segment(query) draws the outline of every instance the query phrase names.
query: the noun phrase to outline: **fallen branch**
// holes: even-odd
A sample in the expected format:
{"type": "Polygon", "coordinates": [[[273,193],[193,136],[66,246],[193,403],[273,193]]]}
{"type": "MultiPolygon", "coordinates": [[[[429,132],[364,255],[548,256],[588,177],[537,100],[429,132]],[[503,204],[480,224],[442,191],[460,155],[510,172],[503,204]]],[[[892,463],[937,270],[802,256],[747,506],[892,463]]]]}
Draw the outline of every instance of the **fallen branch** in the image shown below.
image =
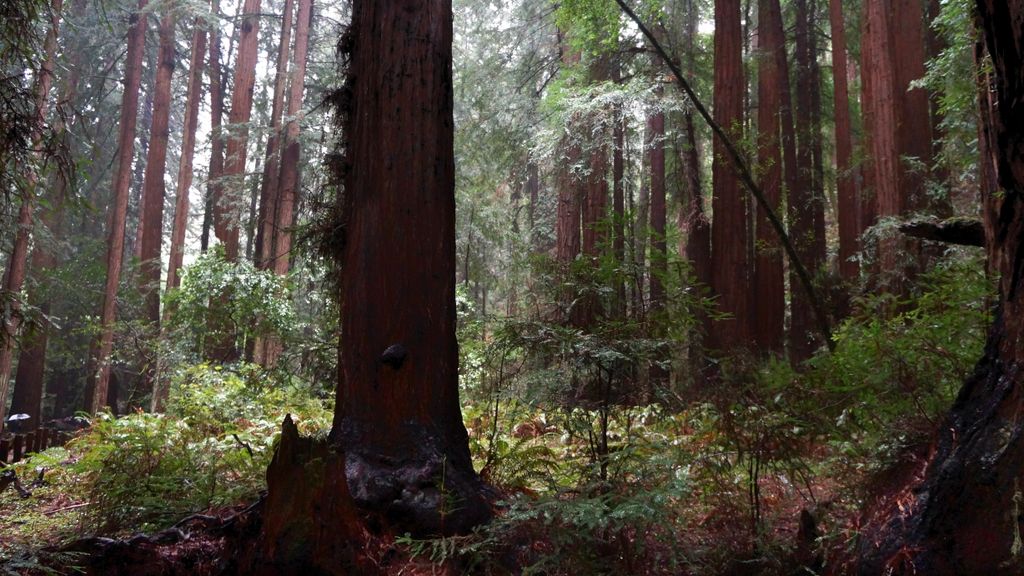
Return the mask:
{"type": "Polygon", "coordinates": [[[622,0],[615,0],[622,10],[630,17],[650,43],[674,76],[678,84],[693,106],[723,144],[741,180],[763,210],[778,236],[790,263],[806,293],[814,313],[820,331],[830,351],[834,349],[835,344],[832,339],[830,322],[812,282],[810,275],[800,260],[788,236],[780,219],[753,178],[752,173],[735,145],[697,97],[694,91],[665,50],[631,8],[622,0]]]}
{"type": "Polygon", "coordinates": [[[44,515],[48,516],[67,511],[80,508],[87,506],[91,504],[91,502],[82,502],[84,503],[79,503],[44,512],[44,515]]]}
{"type": "Polygon", "coordinates": [[[963,218],[952,218],[941,222],[919,221],[906,222],[899,225],[899,231],[905,235],[917,238],[944,243],[957,245],[985,247],[985,239],[983,223],[979,220],[963,218]]]}

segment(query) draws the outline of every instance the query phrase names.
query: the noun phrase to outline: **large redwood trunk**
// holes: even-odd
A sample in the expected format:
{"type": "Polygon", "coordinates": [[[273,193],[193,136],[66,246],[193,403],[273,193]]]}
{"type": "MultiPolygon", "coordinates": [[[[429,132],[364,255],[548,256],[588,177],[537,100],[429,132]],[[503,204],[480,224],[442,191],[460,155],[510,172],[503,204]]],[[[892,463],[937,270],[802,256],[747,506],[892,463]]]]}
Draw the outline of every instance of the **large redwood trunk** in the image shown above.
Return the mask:
{"type": "MultiPolygon", "coordinates": [[[[28,247],[33,225],[33,213],[35,209],[35,196],[38,192],[39,175],[35,170],[29,169],[26,176],[27,182],[26,191],[19,210],[14,245],[3,279],[1,294],[12,295],[10,310],[0,309],[0,375],[0,432],[3,432],[15,343],[20,324],[18,294],[22,289],[27,271],[28,247]]],[[[62,7],[62,0],[53,0],[51,4],[52,21],[44,44],[44,58],[35,81],[34,124],[31,135],[32,150],[38,150],[42,143],[50,88],[52,83],[60,15],[62,7]]],[[[36,408],[33,422],[38,424],[38,408],[36,408]]],[[[30,399],[28,403],[38,405],[38,400],[30,399]]],[[[38,392],[41,398],[41,387],[38,392]]]]}
{"type": "Polygon", "coordinates": [[[651,234],[650,269],[650,311],[656,313],[664,308],[665,298],[664,280],[667,273],[667,259],[665,233],[667,215],[665,169],[665,113],[660,109],[651,113],[647,119],[649,165],[650,171],[650,230],[651,234]]]}
{"type": "Polygon", "coordinates": [[[455,294],[456,273],[452,69],[452,10],[450,0],[380,2],[373,0],[354,0],[346,120],[343,132],[347,137],[344,182],[344,241],[341,247],[341,346],[336,410],[331,438],[346,451],[349,488],[357,504],[384,515],[400,531],[435,534],[465,531],[490,515],[479,491],[479,481],[473,469],[459,405],[455,294]]]}
{"type": "MultiPolygon", "coordinates": [[[[867,115],[866,132],[870,141],[869,151],[871,156],[872,174],[871,181],[874,186],[877,218],[897,217],[903,212],[904,204],[900,188],[900,162],[895,128],[900,117],[900,103],[896,96],[896,79],[892,58],[890,22],[886,8],[887,0],[866,0],[865,5],[865,25],[863,43],[865,53],[864,78],[867,115]]],[[[879,252],[880,269],[884,273],[891,273],[899,268],[898,252],[900,243],[894,238],[887,238],[880,241],[879,252]]],[[[894,277],[890,274],[889,283],[894,289],[900,286],[899,276],[902,272],[897,272],[894,277]]]]}
{"type": "Polygon", "coordinates": [[[920,482],[910,481],[903,491],[880,500],[868,515],[859,549],[861,574],[879,574],[888,566],[897,574],[926,574],[938,576],[958,574],[1008,575],[1021,573],[1021,491],[1020,472],[1024,466],[1024,409],[1021,402],[1024,377],[1024,159],[1024,0],[976,0],[978,15],[993,72],[991,90],[984,90],[981,116],[991,157],[981,161],[994,163],[1001,194],[984,198],[990,267],[1000,277],[998,306],[982,360],[965,383],[949,415],[938,430],[934,453],[920,482]]]}
{"type": "MultiPolygon", "coordinates": [[[[730,161],[726,146],[716,137],[714,141],[713,178],[714,197],[713,202],[712,253],[712,290],[718,297],[718,309],[730,317],[713,323],[711,333],[711,347],[726,352],[749,345],[752,338],[750,268],[748,260],[748,220],[746,196],[740,187],[740,181],[730,161]]],[[[720,0],[715,2],[714,65],[714,119],[735,142],[742,139],[744,93],[746,85],[742,60],[741,5],[740,0],[720,0]]]]}
{"type": "Polygon", "coordinates": [[[149,0],[139,0],[138,9],[130,15],[128,43],[120,117],[117,161],[118,165],[115,174],[107,243],[107,274],[101,314],[101,332],[95,356],[90,362],[90,378],[94,378],[94,383],[91,387],[92,395],[88,400],[89,411],[94,413],[107,404],[108,389],[111,367],[109,362],[113,346],[117,291],[122,266],[132,158],[134,147],[139,90],[141,82],[141,65],[144,53],[146,24],[145,11],[149,0]]]}
{"type": "MultiPolygon", "coordinates": [[[[765,197],[777,214],[782,214],[783,166],[781,117],[783,107],[789,108],[788,72],[784,31],[779,0],[759,0],[758,15],[759,68],[758,73],[758,127],[759,161],[761,165],[761,187],[765,197]]],[[[755,341],[760,352],[782,354],[784,347],[785,293],[782,252],[777,233],[772,229],[765,210],[759,206],[756,213],[756,252],[755,283],[757,294],[755,328],[755,341]]]]}
{"type": "MultiPolygon", "coordinates": [[[[172,9],[166,8],[160,23],[159,30],[160,41],[154,93],[153,109],[149,148],[147,154],[141,212],[141,247],[140,254],[141,260],[139,281],[144,300],[144,316],[159,332],[160,314],[161,247],[163,235],[163,222],[166,161],[169,136],[169,124],[171,100],[171,83],[176,60],[175,49],[175,17],[172,9]]],[[[151,390],[157,371],[156,360],[152,358],[143,371],[143,390],[151,390]]]]}
{"type": "Polygon", "coordinates": [[[243,203],[245,170],[247,157],[248,127],[251,115],[257,58],[257,45],[261,0],[245,0],[242,12],[242,22],[234,73],[234,82],[229,115],[231,132],[226,138],[226,147],[222,177],[224,181],[219,185],[220,193],[214,204],[214,232],[224,246],[226,258],[231,261],[237,260],[239,253],[240,207],[243,203]]]}
{"type": "Polygon", "coordinates": [[[280,159],[279,142],[281,135],[281,122],[284,106],[284,99],[288,75],[294,0],[286,0],[283,11],[272,104],[270,133],[266,147],[263,173],[260,184],[259,214],[257,219],[254,263],[261,268],[272,267],[271,255],[273,247],[274,229],[274,216],[278,202],[279,193],[280,159]]]}

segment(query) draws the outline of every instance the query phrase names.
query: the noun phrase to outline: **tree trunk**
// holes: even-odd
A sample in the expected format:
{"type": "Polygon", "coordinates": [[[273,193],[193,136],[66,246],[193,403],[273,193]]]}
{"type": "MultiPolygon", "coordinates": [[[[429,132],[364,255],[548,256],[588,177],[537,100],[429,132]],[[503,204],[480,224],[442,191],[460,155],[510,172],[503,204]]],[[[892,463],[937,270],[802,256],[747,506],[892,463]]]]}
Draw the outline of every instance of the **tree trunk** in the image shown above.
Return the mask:
{"type": "Polygon", "coordinates": [[[275,212],[273,234],[273,248],[270,255],[274,262],[273,271],[282,277],[289,271],[294,207],[299,188],[299,169],[301,150],[299,138],[302,115],[302,109],[309,40],[309,33],[313,11],[313,0],[299,0],[294,58],[291,74],[287,115],[288,119],[283,143],[279,182],[280,189],[278,203],[275,212]]]}
{"type": "MultiPolygon", "coordinates": [[[[163,218],[165,194],[165,179],[171,100],[171,83],[176,60],[175,51],[175,17],[172,9],[166,8],[160,23],[159,31],[160,42],[155,84],[152,120],[150,131],[150,142],[147,156],[141,214],[142,227],[140,273],[139,282],[144,301],[143,307],[145,319],[155,327],[155,332],[159,333],[160,311],[161,248],[163,234],[163,218]]],[[[142,375],[144,393],[151,392],[156,375],[157,360],[151,358],[142,375]]]]}
{"type": "Polygon", "coordinates": [[[224,246],[226,258],[230,261],[237,260],[239,253],[240,206],[242,202],[247,154],[248,137],[252,106],[256,64],[258,55],[257,45],[261,0],[245,0],[242,12],[242,21],[234,72],[234,82],[229,117],[231,131],[228,135],[222,177],[220,197],[215,199],[214,210],[214,230],[217,237],[224,246]]]}
{"type": "Polygon", "coordinates": [[[294,0],[286,0],[283,13],[272,105],[270,134],[268,139],[260,188],[259,214],[256,225],[257,229],[254,260],[257,266],[264,269],[272,267],[271,255],[273,250],[274,228],[274,217],[279,196],[280,154],[278,147],[281,131],[281,118],[283,113],[285,92],[287,82],[294,0]]]}
{"type": "MultiPolygon", "coordinates": [[[[820,205],[816,193],[814,158],[813,93],[814,88],[813,65],[812,61],[815,57],[810,37],[811,31],[810,12],[806,0],[795,0],[796,20],[795,34],[796,64],[796,83],[797,87],[795,124],[796,140],[796,180],[789,192],[788,202],[791,237],[799,258],[807,267],[812,276],[817,272],[821,263],[816,254],[817,232],[816,213],[820,205]]],[[[801,362],[809,358],[816,348],[814,316],[804,291],[793,289],[791,299],[791,322],[789,338],[790,359],[795,362],[801,362]]],[[[791,286],[797,286],[795,273],[791,271],[791,286]]]]}
{"type": "MultiPolygon", "coordinates": [[[[224,137],[222,129],[224,99],[223,74],[221,60],[221,40],[219,22],[215,22],[210,31],[209,60],[208,72],[211,107],[211,152],[208,172],[201,240],[201,249],[204,253],[209,247],[210,230],[215,218],[214,213],[222,195],[222,184],[220,179],[223,175],[224,155],[224,137]]],[[[220,18],[220,0],[211,0],[211,12],[216,20],[220,18]]]]}
{"type": "Polygon", "coordinates": [[[166,285],[168,290],[176,288],[180,285],[180,269],[182,265],[185,239],[189,213],[189,194],[193,178],[193,164],[195,148],[195,139],[198,123],[199,106],[202,95],[202,78],[207,39],[204,20],[196,18],[191,45],[190,73],[187,90],[182,149],[177,182],[175,210],[170,247],[169,265],[166,285]]]}
{"type": "MultiPolygon", "coordinates": [[[[897,121],[901,117],[899,101],[896,97],[896,81],[892,59],[890,22],[886,8],[886,0],[866,0],[865,5],[865,28],[863,42],[866,58],[864,67],[866,107],[869,111],[866,132],[870,140],[870,151],[873,170],[871,181],[874,185],[877,218],[898,217],[903,211],[904,205],[900,187],[900,164],[896,131],[897,121]]],[[[901,274],[898,253],[899,247],[898,238],[882,238],[879,248],[880,271],[891,276],[888,283],[894,289],[899,289],[901,274]]]]}
{"type": "Polygon", "coordinates": [[[349,486],[356,502],[365,509],[380,512],[401,531],[423,534],[464,532],[489,517],[472,464],[459,405],[455,294],[456,267],[452,68],[452,10],[450,1],[384,3],[373,0],[354,0],[350,32],[349,103],[342,132],[347,138],[344,171],[344,245],[339,247],[341,258],[341,346],[336,410],[331,438],[346,451],[349,486]]]}
{"type": "MultiPolygon", "coordinates": [[[[19,299],[27,272],[28,248],[33,226],[33,215],[39,179],[38,168],[31,167],[26,171],[27,186],[19,211],[14,244],[0,295],[10,295],[10,310],[0,310],[0,381],[0,433],[4,429],[7,402],[16,336],[20,326],[19,299]]],[[[52,21],[43,48],[45,56],[37,75],[34,87],[34,115],[31,136],[31,148],[36,151],[42,146],[50,89],[52,83],[60,16],[63,0],[51,0],[52,21]]],[[[32,423],[38,423],[38,410],[32,423]]],[[[41,156],[37,165],[43,165],[41,156]]]]}
{"type": "MultiPolygon", "coordinates": [[[[727,353],[748,346],[751,340],[751,290],[748,276],[750,269],[747,257],[748,231],[747,203],[735,170],[730,161],[725,145],[716,137],[714,141],[713,178],[714,197],[713,201],[712,254],[712,290],[718,297],[718,309],[730,317],[713,323],[711,333],[711,347],[727,353]]],[[[714,119],[734,141],[742,140],[744,87],[745,83],[742,59],[741,8],[740,0],[718,0],[715,4],[714,61],[714,119]]]]}
{"type": "Polygon", "coordinates": [[[665,115],[661,109],[651,113],[647,119],[647,131],[650,174],[650,229],[651,233],[650,270],[650,311],[655,313],[663,309],[665,296],[664,281],[667,274],[667,259],[665,233],[666,229],[665,143],[665,115]]]}
{"type": "MultiPolygon", "coordinates": [[[[615,260],[622,268],[626,270],[625,233],[625,193],[624,170],[624,150],[625,116],[620,105],[617,104],[613,112],[612,188],[613,252],[615,260]]],[[[625,284],[621,279],[617,279],[615,285],[615,301],[613,313],[616,319],[624,320],[626,316],[626,295],[625,284]]],[[[616,81],[619,82],[618,63],[616,69],[616,81]]]]}
{"type": "MultiPolygon", "coordinates": [[[[789,83],[784,30],[779,0],[758,0],[758,19],[759,64],[758,73],[758,133],[761,186],[766,198],[777,213],[782,213],[783,167],[781,117],[783,107],[788,107],[789,90],[781,86],[789,83]]],[[[757,239],[755,246],[755,285],[758,296],[756,301],[755,340],[759,351],[763,353],[782,354],[784,347],[785,293],[782,253],[777,234],[772,230],[765,211],[758,206],[755,227],[757,239]]]]}
{"type": "Polygon", "coordinates": [[[837,214],[839,241],[838,255],[840,277],[847,282],[856,282],[859,277],[859,263],[855,260],[859,247],[859,232],[857,224],[859,210],[856,183],[852,169],[852,158],[853,152],[849,103],[846,34],[842,0],[830,0],[830,18],[832,41],[833,83],[837,185],[837,214]]]}
{"type": "Polygon", "coordinates": [[[138,9],[131,14],[129,22],[128,44],[120,118],[117,161],[118,166],[115,174],[107,246],[107,271],[101,317],[101,331],[95,357],[91,359],[90,375],[95,374],[89,412],[94,413],[106,405],[110,370],[110,358],[113,346],[117,293],[122,265],[132,159],[134,147],[139,90],[141,82],[141,66],[144,53],[146,23],[145,14],[148,0],[139,0],[138,9]]]}
{"type": "Polygon", "coordinates": [[[861,574],[876,574],[891,567],[891,573],[936,575],[971,574],[1021,574],[1021,492],[1020,471],[1024,466],[1024,450],[1021,399],[1024,382],[1024,204],[1024,52],[1020,41],[1024,36],[1024,3],[1020,0],[977,0],[977,15],[991,63],[991,90],[985,90],[993,99],[983,98],[981,116],[990,140],[986,145],[995,164],[1000,194],[985,198],[989,238],[989,261],[994,273],[1000,278],[998,306],[982,360],[965,383],[945,422],[938,429],[934,451],[920,482],[912,480],[895,495],[883,499],[868,513],[859,547],[861,574]]]}

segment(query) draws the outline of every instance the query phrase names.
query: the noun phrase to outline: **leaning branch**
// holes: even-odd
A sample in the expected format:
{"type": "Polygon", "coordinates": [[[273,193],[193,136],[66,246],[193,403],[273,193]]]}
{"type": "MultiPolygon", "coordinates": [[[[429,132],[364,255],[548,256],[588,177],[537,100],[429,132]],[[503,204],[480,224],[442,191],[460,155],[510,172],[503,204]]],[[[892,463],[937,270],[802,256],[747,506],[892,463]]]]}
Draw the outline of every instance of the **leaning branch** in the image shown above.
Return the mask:
{"type": "Polygon", "coordinates": [[[712,117],[696,95],[682,73],[650,31],[642,22],[633,10],[622,0],[614,0],[635,23],[673,74],[679,86],[697,111],[724,145],[733,164],[741,180],[760,206],[765,212],[772,226],[775,230],[784,248],[791,266],[795,271],[808,297],[818,324],[818,328],[830,350],[834,350],[834,343],[831,336],[831,327],[820,298],[814,288],[809,273],[800,260],[778,216],[753,178],[752,173],[736,147],[721,127],[712,117]]]}

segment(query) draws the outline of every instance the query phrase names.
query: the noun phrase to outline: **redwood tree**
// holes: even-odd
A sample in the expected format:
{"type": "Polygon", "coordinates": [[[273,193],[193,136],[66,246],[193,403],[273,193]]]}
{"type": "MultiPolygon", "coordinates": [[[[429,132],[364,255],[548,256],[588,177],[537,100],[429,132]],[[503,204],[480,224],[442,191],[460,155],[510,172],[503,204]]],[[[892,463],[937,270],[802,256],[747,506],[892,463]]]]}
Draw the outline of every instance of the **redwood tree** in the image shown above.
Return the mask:
{"type": "Polygon", "coordinates": [[[241,29],[234,72],[234,82],[229,115],[230,132],[227,136],[222,177],[224,181],[214,189],[221,191],[219,197],[214,198],[214,228],[216,236],[224,246],[227,259],[232,261],[238,258],[240,225],[238,208],[244,191],[244,181],[248,140],[248,126],[251,116],[258,50],[257,45],[261,0],[245,0],[242,10],[241,29]]]}
{"type": "Polygon", "coordinates": [[[488,517],[472,464],[459,404],[455,290],[456,267],[452,66],[452,10],[450,0],[419,2],[354,1],[350,36],[348,108],[343,132],[347,137],[343,195],[344,241],[338,248],[340,256],[341,347],[336,407],[331,439],[346,451],[349,484],[354,498],[363,508],[380,512],[402,527],[422,534],[465,530],[488,517]]]}
{"type": "MultiPolygon", "coordinates": [[[[163,220],[165,191],[165,177],[171,101],[171,82],[176,61],[175,50],[175,15],[172,7],[167,6],[159,27],[159,50],[154,91],[152,120],[145,172],[140,220],[142,238],[137,240],[141,245],[140,285],[144,300],[144,317],[158,328],[160,320],[160,304],[161,248],[163,236],[163,220]]],[[[151,361],[144,371],[145,388],[150,390],[156,373],[156,361],[151,361]]]]}
{"type": "Polygon", "coordinates": [[[113,200],[110,213],[107,246],[107,271],[101,316],[101,333],[90,362],[91,396],[85,399],[89,412],[94,412],[106,405],[110,370],[110,358],[113,346],[117,293],[122,265],[131,172],[131,164],[134,148],[136,121],[146,26],[145,11],[149,0],[139,0],[138,9],[130,14],[127,54],[124,70],[124,84],[119,125],[117,164],[113,185],[113,200]]]}
{"type": "MultiPolygon", "coordinates": [[[[726,351],[749,345],[751,337],[751,293],[748,275],[750,268],[747,256],[748,222],[746,197],[723,142],[717,136],[714,141],[713,177],[712,276],[712,290],[717,297],[719,310],[731,316],[727,319],[716,321],[711,330],[711,347],[726,351]]],[[[720,0],[715,3],[714,61],[714,119],[734,141],[739,141],[742,135],[744,94],[746,85],[742,60],[741,0],[720,0]]]]}
{"type": "Polygon", "coordinates": [[[1024,0],[976,0],[977,14],[985,46],[991,59],[991,84],[983,92],[981,117],[991,158],[982,158],[982,162],[995,164],[1000,193],[984,197],[990,268],[999,276],[999,296],[994,322],[988,334],[984,355],[962,388],[947,418],[938,428],[934,452],[921,476],[913,475],[904,488],[882,499],[868,518],[860,544],[861,574],[877,574],[891,567],[891,573],[936,575],[971,574],[1021,574],[1021,494],[1020,471],[1024,466],[1024,410],[1020,401],[1024,384],[1024,46],[1024,0]]]}
{"type": "Polygon", "coordinates": [[[832,38],[833,83],[835,134],[835,147],[837,178],[837,213],[839,240],[839,247],[838,251],[840,276],[847,281],[855,281],[859,274],[859,264],[853,259],[858,251],[859,233],[857,225],[859,209],[855,178],[851,172],[853,148],[849,100],[846,34],[842,0],[830,0],[830,19],[832,38]]]}
{"type": "MultiPolygon", "coordinates": [[[[32,231],[39,176],[33,168],[27,172],[27,188],[19,210],[14,245],[0,289],[0,296],[11,295],[11,310],[0,310],[0,407],[0,432],[4,427],[11,369],[13,360],[15,339],[20,323],[17,298],[26,277],[29,241],[32,231]]],[[[38,150],[42,144],[50,89],[52,83],[56,48],[62,0],[53,0],[51,8],[52,20],[44,45],[44,58],[35,80],[34,91],[34,114],[31,135],[32,150],[38,150]]],[[[6,305],[2,298],[0,305],[6,305]]]]}

